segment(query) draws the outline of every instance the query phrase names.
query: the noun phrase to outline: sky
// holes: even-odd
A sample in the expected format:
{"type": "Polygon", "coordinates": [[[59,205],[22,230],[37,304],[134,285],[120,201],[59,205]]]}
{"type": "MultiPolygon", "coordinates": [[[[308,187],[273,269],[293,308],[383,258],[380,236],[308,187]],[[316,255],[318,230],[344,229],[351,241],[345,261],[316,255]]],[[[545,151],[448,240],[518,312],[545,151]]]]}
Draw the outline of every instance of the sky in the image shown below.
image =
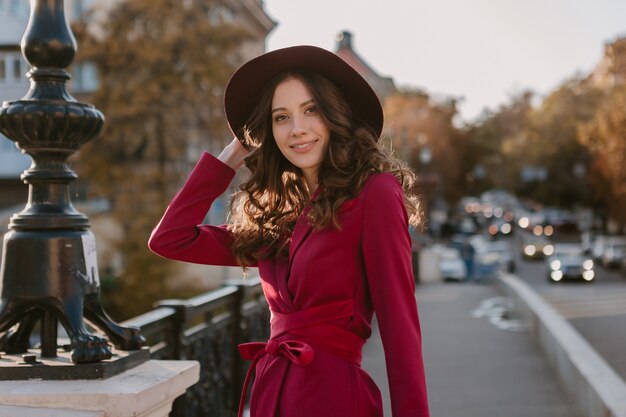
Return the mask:
{"type": "Polygon", "coordinates": [[[461,119],[468,122],[476,119],[485,108],[495,110],[508,102],[511,96],[526,89],[535,91],[539,100],[565,80],[577,74],[589,74],[602,58],[605,44],[626,35],[626,0],[320,0],[264,0],[266,13],[279,24],[267,37],[267,49],[272,50],[298,44],[309,44],[335,51],[336,35],[345,29],[353,33],[353,48],[379,74],[392,77],[397,86],[424,89],[434,97],[450,97],[463,98],[459,105],[461,119]]]}

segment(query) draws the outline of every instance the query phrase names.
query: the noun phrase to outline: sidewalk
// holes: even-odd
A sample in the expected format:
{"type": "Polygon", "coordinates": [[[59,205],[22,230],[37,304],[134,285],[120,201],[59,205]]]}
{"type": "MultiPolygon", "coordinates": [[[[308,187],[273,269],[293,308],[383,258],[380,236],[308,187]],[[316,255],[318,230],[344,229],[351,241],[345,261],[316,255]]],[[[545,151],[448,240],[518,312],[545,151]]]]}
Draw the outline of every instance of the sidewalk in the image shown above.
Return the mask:
{"type": "MultiPolygon", "coordinates": [[[[526,331],[505,330],[490,323],[489,318],[472,316],[483,301],[502,296],[494,286],[474,284],[426,283],[417,286],[416,292],[422,328],[426,372],[431,417],[582,417],[576,410],[572,399],[568,399],[538,345],[526,331]]],[[[364,348],[363,366],[382,389],[386,417],[391,417],[382,345],[375,326],[373,336],[364,348]]]]}

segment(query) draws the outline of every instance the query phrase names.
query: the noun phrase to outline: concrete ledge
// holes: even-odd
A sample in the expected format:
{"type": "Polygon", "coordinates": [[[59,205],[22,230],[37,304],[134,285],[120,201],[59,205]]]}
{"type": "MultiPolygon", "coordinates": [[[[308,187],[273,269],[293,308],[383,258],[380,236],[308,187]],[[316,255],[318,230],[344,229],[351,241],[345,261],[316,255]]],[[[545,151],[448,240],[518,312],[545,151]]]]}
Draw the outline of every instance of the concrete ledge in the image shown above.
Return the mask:
{"type": "Polygon", "coordinates": [[[0,405],[0,417],[15,417],[19,416],[38,417],[105,417],[104,412],[84,411],[65,409],[41,408],[18,406],[14,406],[0,405]]]}
{"type": "Polygon", "coordinates": [[[584,417],[626,417],[626,383],[576,330],[551,306],[546,302],[528,285],[513,275],[502,275],[497,282],[504,293],[513,299],[518,313],[529,322],[531,334],[537,340],[544,351],[548,360],[554,368],[561,383],[570,397],[575,401],[584,417]]]}
{"type": "MultiPolygon", "coordinates": [[[[63,409],[86,412],[92,410],[94,416],[119,417],[165,417],[169,414],[173,401],[184,392],[199,379],[199,363],[195,361],[182,361],[150,360],[121,374],[101,380],[44,381],[40,380],[16,381],[0,381],[0,404],[25,407],[63,409]]],[[[37,414],[17,414],[13,416],[29,416],[37,414]]],[[[60,415],[49,413],[48,417],[60,415]]]]}

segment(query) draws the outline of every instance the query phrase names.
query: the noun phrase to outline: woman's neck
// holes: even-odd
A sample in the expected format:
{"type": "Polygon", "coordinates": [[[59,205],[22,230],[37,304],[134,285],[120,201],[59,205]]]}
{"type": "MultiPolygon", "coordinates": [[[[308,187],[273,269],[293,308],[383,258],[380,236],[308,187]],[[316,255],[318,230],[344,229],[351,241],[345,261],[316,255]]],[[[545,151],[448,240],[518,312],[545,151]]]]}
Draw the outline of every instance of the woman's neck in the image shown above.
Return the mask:
{"type": "Polygon", "coordinates": [[[303,170],[303,174],[305,182],[307,185],[308,190],[310,195],[312,196],[314,194],[318,187],[318,182],[317,169],[313,170],[309,169],[307,170],[303,170]]]}

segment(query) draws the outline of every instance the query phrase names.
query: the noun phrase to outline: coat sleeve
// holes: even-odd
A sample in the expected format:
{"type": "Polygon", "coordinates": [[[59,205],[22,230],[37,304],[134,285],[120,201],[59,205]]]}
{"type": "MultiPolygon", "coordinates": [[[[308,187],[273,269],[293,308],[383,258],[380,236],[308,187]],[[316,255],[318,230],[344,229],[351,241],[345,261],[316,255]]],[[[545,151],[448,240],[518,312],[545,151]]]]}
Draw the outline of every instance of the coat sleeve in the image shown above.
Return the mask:
{"type": "Polygon", "coordinates": [[[224,193],[236,172],[208,153],[204,153],[192,171],[181,190],[174,197],[157,226],[153,230],[148,243],[149,248],[155,253],[165,258],[194,263],[227,266],[237,266],[238,264],[231,251],[232,236],[225,225],[216,226],[201,224],[215,199],[224,193]]]}
{"type": "Polygon", "coordinates": [[[379,327],[385,355],[393,417],[429,417],[424,367],[422,356],[421,331],[419,322],[411,257],[411,240],[408,230],[408,223],[401,186],[391,174],[379,174],[371,179],[365,190],[362,245],[365,267],[373,305],[379,327]]]}

